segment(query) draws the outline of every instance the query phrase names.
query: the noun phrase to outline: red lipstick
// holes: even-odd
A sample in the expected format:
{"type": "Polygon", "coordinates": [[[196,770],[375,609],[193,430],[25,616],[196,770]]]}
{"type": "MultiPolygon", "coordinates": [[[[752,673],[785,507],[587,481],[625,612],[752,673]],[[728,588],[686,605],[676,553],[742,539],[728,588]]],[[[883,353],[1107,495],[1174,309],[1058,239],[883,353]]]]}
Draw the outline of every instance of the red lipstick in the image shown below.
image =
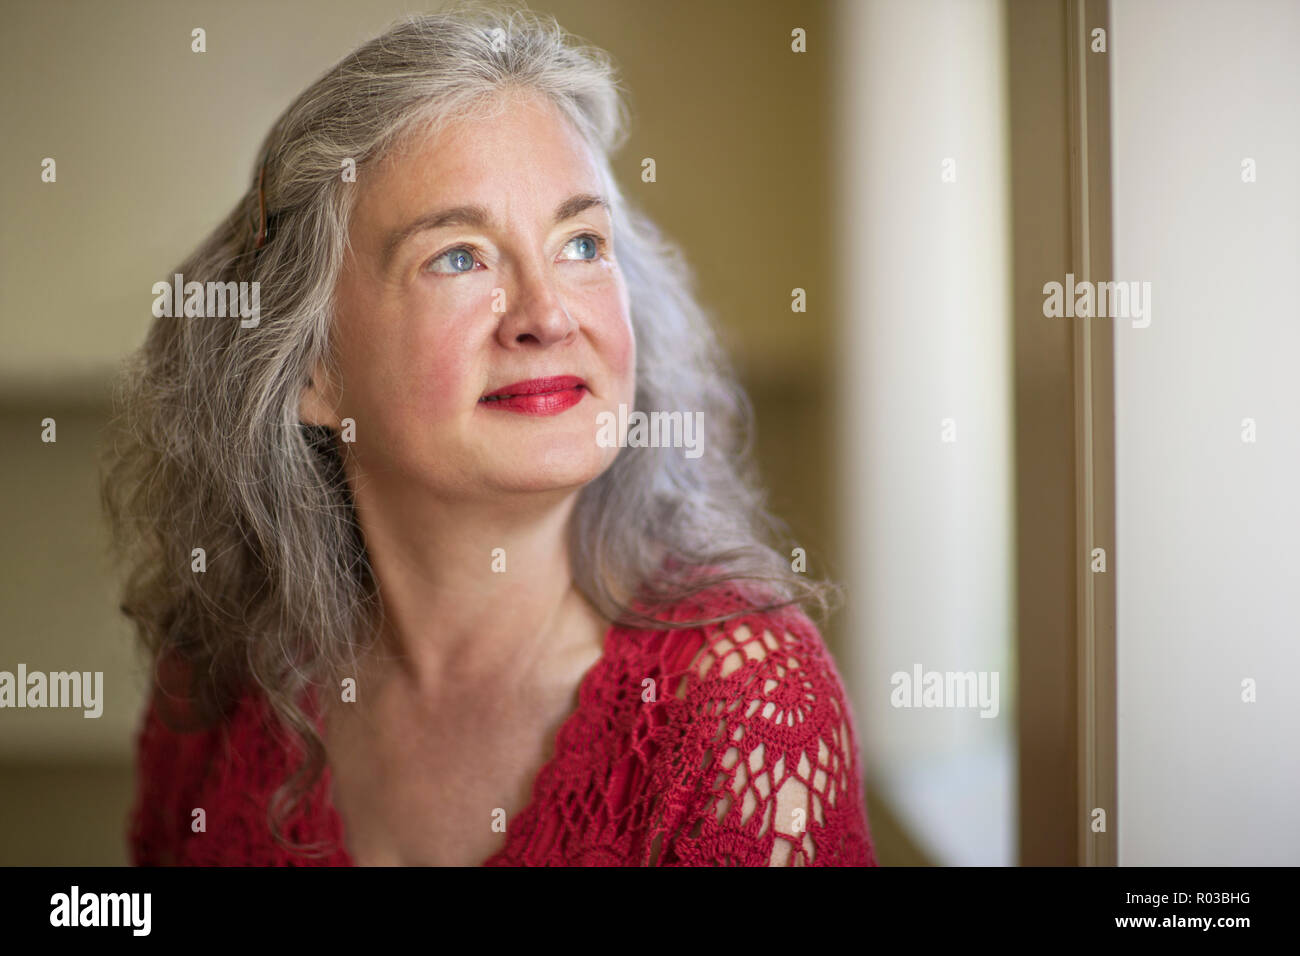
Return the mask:
{"type": "Polygon", "coordinates": [[[555,376],[518,382],[484,395],[478,403],[488,408],[534,415],[555,415],[577,404],[588,390],[585,381],[575,376],[555,376]]]}

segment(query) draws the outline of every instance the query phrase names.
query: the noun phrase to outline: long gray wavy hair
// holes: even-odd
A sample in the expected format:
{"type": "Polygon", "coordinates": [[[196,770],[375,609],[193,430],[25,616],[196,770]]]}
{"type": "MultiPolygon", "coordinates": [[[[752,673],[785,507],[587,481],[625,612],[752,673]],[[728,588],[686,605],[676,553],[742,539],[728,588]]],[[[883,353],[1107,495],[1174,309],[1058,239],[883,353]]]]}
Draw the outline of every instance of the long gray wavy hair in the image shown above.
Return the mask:
{"type": "Polygon", "coordinates": [[[702,410],[711,435],[698,459],[629,447],[579,494],[568,535],[575,584],[607,619],[637,627],[663,627],[654,611],[725,581],[742,588],[760,610],[798,604],[822,618],[841,600],[838,587],[793,571],[789,559],[769,545],[785,528],[768,513],[750,458],[751,410],[695,296],[693,279],[679,250],[622,197],[608,159],[625,142],[627,111],[613,67],[604,52],[577,44],[554,20],[528,11],[459,7],[407,19],[345,57],[297,98],[270,130],[255,164],[249,189],[222,224],[175,271],[202,282],[260,282],[261,320],[251,329],[229,319],[159,318],[120,372],[102,474],[102,496],[118,554],[128,573],[120,609],[135,622],[161,688],[163,671],[186,674],[180,694],[205,725],[219,720],[250,688],[261,691],[287,729],[296,733],[307,759],[272,799],[267,821],[281,845],[280,823],[318,778],[326,760],[323,742],[298,700],[310,686],[337,686],[375,636],[382,609],[333,432],[298,421],[299,394],[318,360],[331,373],[329,333],[355,186],[339,174],[348,159],[360,175],[406,134],[489,107],[495,93],[517,86],[548,94],[587,141],[610,189],[615,242],[628,287],[637,349],[636,408],[702,410]],[[205,548],[206,572],[194,573],[192,549],[205,548]],[[258,248],[263,221],[270,235],[258,248]]]}

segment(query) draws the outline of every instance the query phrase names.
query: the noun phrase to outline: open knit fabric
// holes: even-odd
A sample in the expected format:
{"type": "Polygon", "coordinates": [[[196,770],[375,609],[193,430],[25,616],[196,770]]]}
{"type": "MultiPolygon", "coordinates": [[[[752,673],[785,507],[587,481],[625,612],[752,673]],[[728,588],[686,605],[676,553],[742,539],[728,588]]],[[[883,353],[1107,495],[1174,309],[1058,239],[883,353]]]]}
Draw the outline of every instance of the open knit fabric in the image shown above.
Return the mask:
{"type": "MultiPolygon", "coordinates": [[[[838,672],[814,624],[794,606],[777,612],[747,612],[716,625],[654,631],[612,626],[602,655],[581,680],[576,708],[559,728],[551,757],[534,780],[530,804],[507,824],[505,846],[481,865],[747,865],[874,866],[853,720],[838,672]]],[[[332,849],[322,857],[297,854],[273,841],[265,814],[271,794],[296,766],[302,750],[294,749],[261,696],[248,695],[219,728],[180,734],[165,727],[152,700],[138,734],[138,789],[129,825],[133,863],[140,865],[351,865],[340,816],[330,801],[329,768],[285,825],[284,833],[295,844],[326,842],[332,849]],[[192,832],[197,808],[205,810],[206,830],[192,832]]],[[[727,614],[748,607],[737,588],[724,585],[657,615],[673,621],[727,614]]],[[[321,728],[311,693],[303,700],[321,728]]]]}

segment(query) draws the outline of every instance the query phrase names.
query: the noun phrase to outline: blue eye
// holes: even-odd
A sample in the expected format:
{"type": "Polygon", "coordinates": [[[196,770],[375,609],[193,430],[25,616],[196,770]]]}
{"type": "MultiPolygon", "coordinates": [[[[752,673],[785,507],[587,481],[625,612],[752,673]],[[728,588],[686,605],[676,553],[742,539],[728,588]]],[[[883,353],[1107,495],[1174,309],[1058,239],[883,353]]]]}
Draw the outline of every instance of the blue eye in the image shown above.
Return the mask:
{"type": "Polygon", "coordinates": [[[474,253],[474,248],[470,246],[459,246],[448,250],[431,260],[425,267],[425,271],[446,274],[462,274],[473,270],[475,264],[474,253]],[[453,264],[450,273],[440,270],[431,268],[435,263],[446,260],[453,264]]]}
{"type": "Polygon", "coordinates": [[[583,234],[573,238],[568,245],[571,245],[576,242],[585,242],[586,246],[590,248],[591,252],[590,256],[583,255],[578,258],[590,261],[596,259],[599,255],[604,245],[604,240],[593,234],[583,234]]]}

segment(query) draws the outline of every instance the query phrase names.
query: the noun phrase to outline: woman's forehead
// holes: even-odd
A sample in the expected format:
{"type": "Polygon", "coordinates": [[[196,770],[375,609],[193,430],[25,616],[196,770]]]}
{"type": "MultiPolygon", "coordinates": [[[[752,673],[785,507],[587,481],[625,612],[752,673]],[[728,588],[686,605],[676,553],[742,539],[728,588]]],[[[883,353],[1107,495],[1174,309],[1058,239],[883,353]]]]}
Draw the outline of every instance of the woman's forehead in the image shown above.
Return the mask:
{"type": "Polygon", "coordinates": [[[497,215],[512,207],[535,205],[548,215],[557,202],[579,193],[607,194],[605,179],[590,147],[554,105],[548,110],[532,108],[522,113],[506,113],[491,119],[472,117],[456,119],[442,127],[412,131],[361,179],[365,180],[357,211],[362,217],[404,218],[442,206],[481,206],[497,215]]]}
{"type": "Polygon", "coordinates": [[[435,166],[450,172],[468,173],[477,168],[503,167],[513,171],[531,159],[553,162],[566,160],[582,165],[591,164],[590,148],[563,110],[546,95],[532,91],[500,92],[466,112],[453,113],[413,124],[387,152],[378,165],[383,172],[417,176],[435,166]]]}

